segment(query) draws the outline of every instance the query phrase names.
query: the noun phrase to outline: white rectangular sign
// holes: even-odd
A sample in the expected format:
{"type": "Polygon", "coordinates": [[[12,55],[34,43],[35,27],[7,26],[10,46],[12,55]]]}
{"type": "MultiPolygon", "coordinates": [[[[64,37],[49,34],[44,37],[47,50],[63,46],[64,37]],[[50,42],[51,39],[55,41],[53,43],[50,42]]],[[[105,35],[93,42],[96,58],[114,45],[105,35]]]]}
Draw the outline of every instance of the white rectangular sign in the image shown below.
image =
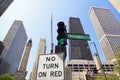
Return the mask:
{"type": "Polygon", "coordinates": [[[37,80],[63,80],[64,78],[64,68],[63,57],[63,53],[61,54],[54,54],[40,55],[39,58],[38,67],[37,76],[37,80]]]}

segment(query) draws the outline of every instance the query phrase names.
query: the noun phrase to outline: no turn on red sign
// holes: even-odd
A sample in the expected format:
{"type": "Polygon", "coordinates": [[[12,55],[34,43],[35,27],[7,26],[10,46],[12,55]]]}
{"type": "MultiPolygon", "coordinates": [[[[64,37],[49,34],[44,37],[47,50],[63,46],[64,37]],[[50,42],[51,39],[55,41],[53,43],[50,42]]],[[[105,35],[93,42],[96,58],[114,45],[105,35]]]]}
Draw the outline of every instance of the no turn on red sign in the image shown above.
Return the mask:
{"type": "Polygon", "coordinates": [[[63,80],[64,78],[64,67],[63,54],[62,53],[60,54],[54,54],[40,55],[39,58],[38,67],[37,76],[37,80],[63,80]]]}

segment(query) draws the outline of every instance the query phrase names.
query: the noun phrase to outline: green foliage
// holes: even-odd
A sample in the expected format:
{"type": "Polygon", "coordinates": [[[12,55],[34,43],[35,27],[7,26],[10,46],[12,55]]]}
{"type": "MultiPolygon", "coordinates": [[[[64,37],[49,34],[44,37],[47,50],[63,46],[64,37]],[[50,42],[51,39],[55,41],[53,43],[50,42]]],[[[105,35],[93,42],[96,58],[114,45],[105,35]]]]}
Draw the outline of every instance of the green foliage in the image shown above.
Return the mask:
{"type": "Polygon", "coordinates": [[[103,76],[99,76],[94,79],[96,80],[104,80],[104,77],[103,76]]]}
{"type": "Polygon", "coordinates": [[[114,72],[120,73],[120,53],[117,53],[115,54],[114,55],[115,60],[114,65],[114,72]]]}
{"type": "MultiPolygon", "coordinates": [[[[110,76],[106,76],[107,80],[118,80],[120,79],[116,76],[112,76],[108,75],[110,76]]],[[[103,76],[99,76],[94,79],[96,80],[105,80],[105,77],[103,76]]]]}
{"type": "Polygon", "coordinates": [[[118,80],[120,79],[116,76],[107,76],[107,80],[118,80]]]}
{"type": "Polygon", "coordinates": [[[10,75],[11,74],[2,74],[4,75],[0,75],[0,80],[15,80],[15,77],[10,75]]]}

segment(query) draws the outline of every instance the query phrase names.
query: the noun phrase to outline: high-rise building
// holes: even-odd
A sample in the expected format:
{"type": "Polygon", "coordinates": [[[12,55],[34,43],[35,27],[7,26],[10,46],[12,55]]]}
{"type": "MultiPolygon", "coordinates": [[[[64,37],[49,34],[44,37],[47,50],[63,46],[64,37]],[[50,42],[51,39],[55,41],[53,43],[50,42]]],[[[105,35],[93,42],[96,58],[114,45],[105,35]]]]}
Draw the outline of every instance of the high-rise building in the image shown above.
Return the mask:
{"type": "Polygon", "coordinates": [[[26,43],[27,37],[25,29],[22,22],[23,21],[15,20],[8,32],[6,36],[3,41],[5,47],[0,57],[3,59],[2,62],[2,64],[0,66],[0,71],[1,75],[3,73],[8,73],[14,75],[15,75],[17,69],[18,69],[20,62],[24,49],[26,43]]]}
{"type": "MultiPolygon", "coordinates": [[[[2,41],[0,41],[0,55],[1,56],[2,53],[4,49],[4,45],[2,41]]],[[[2,58],[0,57],[0,64],[2,63],[2,58]]]]}
{"type": "Polygon", "coordinates": [[[0,56],[4,48],[4,45],[2,41],[0,41],[0,56]]]}
{"type": "Polygon", "coordinates": [[[37,78],[37,71],[38,67],[39,57],[41,54],[45,54],[46,50],[46,40],[41,38],[39,43],[37,52],[35,61],[33,67],[33,69],[30,76],[30,80],[36,80],[37,78]]]}
{"type": "MultiPolygon", "coordinates": [[[[90,51],[90,49],[87,49],[88,45],[87,41],[83,40],[69,40],[69,58],[70,60],[75,59],[82,59],[93,60],[92,55],[90,51]]],[[[85,34],[81,23],[79,18],[71,17],[69,19],[69,33],[70,33],[85,34]]]]}
{"type": "Polygon", "coordinates": [[[17,71],[16,75],[15,76],[16,80],[27,80],[25,78],[27,74],[26,67],[27,69],[27,64],[29,57],[30,52],[32,45],[32,40],[30,39],[26,45],[25,51],[21,62],[20,67],[17,71]]]}
{"type": "Polygon", "coordinates": [[[13,1],[14,0],[0,0],[0,17],[10,5],[13,1]]]}
{"type": "Polygon", "coordinates": [[[120,14],[120,0],[109,0],[111,3],[118,11],[120,14]]]}
{"type": "Polygon", "coordinates": [[[90,18],[92,22],[96,33],[98,37],[98,39],[100,43],[104,53],[106,60],[111,60],[113,58],[113,54],[118,53],[116,52],[120,52],[120,49],[116,48],[119,46],[120,46],[120,25],[119,21],[118,21],[110,10],[111,9],[101,8],[93,7],[90,9],[89,16],[90,14],[90,18]]]}

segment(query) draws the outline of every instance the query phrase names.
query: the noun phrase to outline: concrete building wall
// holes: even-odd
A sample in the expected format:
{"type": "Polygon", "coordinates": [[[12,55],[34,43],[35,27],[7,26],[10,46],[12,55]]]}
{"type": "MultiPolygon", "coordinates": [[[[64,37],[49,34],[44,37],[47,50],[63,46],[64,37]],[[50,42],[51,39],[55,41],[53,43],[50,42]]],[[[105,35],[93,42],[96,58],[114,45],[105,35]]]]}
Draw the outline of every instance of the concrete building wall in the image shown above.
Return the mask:
{"type": "Polygon", "coordinates": [[[119,13],[120,13],[120,0],[109,0],[114,7],[116,8],[119,13]]]}

